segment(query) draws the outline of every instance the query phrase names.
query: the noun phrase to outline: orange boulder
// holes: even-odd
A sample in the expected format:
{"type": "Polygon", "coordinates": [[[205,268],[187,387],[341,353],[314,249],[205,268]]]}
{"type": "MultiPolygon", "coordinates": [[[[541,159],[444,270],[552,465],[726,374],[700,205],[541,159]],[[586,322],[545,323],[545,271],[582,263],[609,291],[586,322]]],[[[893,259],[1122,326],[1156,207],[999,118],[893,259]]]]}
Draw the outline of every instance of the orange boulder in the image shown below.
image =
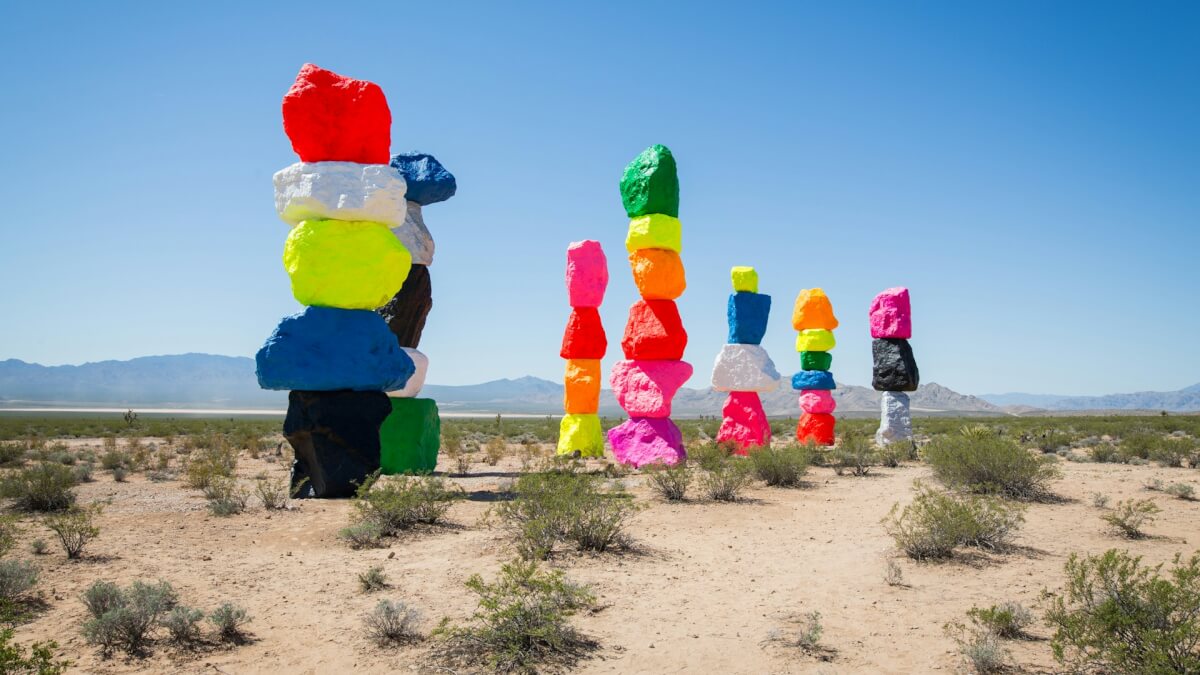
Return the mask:
{"type": "Polygon", "coordinates": [[[821,288],[805,289],[800,292],[795,303],[792,320],[793,328],[798,331],[813,329],[820,329],[832,331],[838,327],[839,323],[835,316],[829,299],[821,288]]]}
{"type": "Polygon", "coordinates": [[[646,299],[674,300],[684,292],[686,285],[684,267],[678,252],[666,249],[639,249],[628,255],[635,283],[641,296],[646,299]]]}
{"type": "Polygon", "coordinates": [[[564,399],[564,409],[567,414],[592,414],[598,411],[602,379],[601,359],[569,359],[566,363],[564,382],[565,386],[564,399]]]}

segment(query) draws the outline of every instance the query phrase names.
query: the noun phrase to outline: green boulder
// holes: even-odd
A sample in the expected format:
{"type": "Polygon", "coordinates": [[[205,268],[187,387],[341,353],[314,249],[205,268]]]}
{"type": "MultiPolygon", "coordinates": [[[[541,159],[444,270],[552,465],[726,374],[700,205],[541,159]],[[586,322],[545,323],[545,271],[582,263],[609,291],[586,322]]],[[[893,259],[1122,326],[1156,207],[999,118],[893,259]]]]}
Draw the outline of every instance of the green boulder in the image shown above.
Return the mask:
{"type": "Polygon", "coordinates": [[[802,370],[810,370],[829,371],[832,360],[832,355],[830,352],[816,351],[804,351],[800,353],[802,370]]]}
{"type": "Polygon", "coordinates": [[[392,411],[380,427],[380,464],[383,474],[420,473],[429,473],[435,470],[440,443],[440,420],[436,403],[433,399],[411,398],[391,398],[392,411]]]}
{"type": "Polygon", "coordinates": [[[677,219],[679,207],[679,184],[675,159],[669,149],[662,145],[653,145],[638,155],[625,169],[620,186],[624,208],[630,218],[651,214],[665,214],[677,219]]]}

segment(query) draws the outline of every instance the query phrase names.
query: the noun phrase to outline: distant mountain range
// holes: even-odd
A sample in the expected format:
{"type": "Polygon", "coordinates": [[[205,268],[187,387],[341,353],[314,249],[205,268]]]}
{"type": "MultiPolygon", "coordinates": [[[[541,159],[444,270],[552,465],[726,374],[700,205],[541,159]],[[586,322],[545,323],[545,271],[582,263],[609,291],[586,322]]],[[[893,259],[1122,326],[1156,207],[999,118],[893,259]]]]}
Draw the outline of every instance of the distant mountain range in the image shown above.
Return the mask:
{"type": "MultiPolygon", "coordinates": [[[[12,359],[0,362],[0,408],[33,407],[260,408],[284,410],[288,394],[258,389],[253,358],[197,354],[186,354],[48,367],[12,359]]],[[[1121,394],[1099,397],[1069,397],[1010,394],[978,397],[961,394],[931,382],[911,395],[914,414],[1008,414],[1047,410],[1095,410],[1099,409],[1187,411],[1200,409],[1200,384],[1178,392],[1121,394]]],[[[461,386],[427,384],[422,394],[438,401],[439,407],[446,412],[493,414],[498,413],[560,414],[562,402],[563,384],[529,376],[461,386]]],[[[672,413],[679,416],[718,415],[726,394],[708,389],[683,389],[675,396],[672,413]]],[[[878,414],[879,393],[865,387],[838,383],[835,395],[839,413],[858,416],[878,414]]],[[[778,391],[763,396],[764,408],[769,415],[788,416],[797,414],[796,394],[785,384],[778,391]]],[[[600,413],[608,415],[622,415],[610,389],[602,391],[600,413]]]]}

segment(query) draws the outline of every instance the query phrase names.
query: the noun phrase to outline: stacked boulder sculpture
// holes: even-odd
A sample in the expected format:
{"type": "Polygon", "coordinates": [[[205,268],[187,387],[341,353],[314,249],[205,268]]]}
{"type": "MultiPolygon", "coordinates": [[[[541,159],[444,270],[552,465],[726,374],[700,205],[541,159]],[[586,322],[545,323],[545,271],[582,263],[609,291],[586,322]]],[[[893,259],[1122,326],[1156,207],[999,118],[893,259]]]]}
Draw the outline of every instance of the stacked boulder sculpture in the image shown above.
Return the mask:
{"type": "Polygon", "coordinates": [[[758,277],[753,267],[733,267],[731,273],[734,293],[730,295],[727,305],[728,341],[716,359],[712,374],[712,386],[715,391],[729,392],[722,409],[723,419],[717,435],[717,441],[730,443],[737,454],[746,454],[750,448],[768,446],[772,434],[759,394],[774,391],[779,385],[780,375],[761,343],[766,331],[771,302],[770,296],[758,293],[758,277]]]}
{"type": "Polygon", "coordinates": [[[796,435],[800,442],[829,446],[834,444],[836,420],[833,413],[837,406],[831,392],[837,387],[830,371],[832,360],[830,352],[836,344],[833,332],[839,325],[828,298],[821,288],[803,289],[797,297],[792,318],[793,328],[798,331],[796,349],[800,354],[801,370],[792,377],[792,388],[800,391],[799,404],[802,413],[798,423],[796,435]]]}
{"type": "Polygon", "coordinates": [[[421,387],[428,360],[397,338],[395,330],[376,310],[411,284],[414,256],[425,266],[424,248],[401,237],[412,214],[405,175],[389,164],[391,114],[380,86],[305,64],[282,102],[284,128],[300,161],[274,175],[276,211],[292,229],[285,243],[283,260],[295,298],[307,309],[282,320],[255,357],[259,384],[266,389],[290,390],[284,433],[296,452],[291,481],[293,493],[300,497],[350,497],[368,476],[381,469],[381,426],[395,414],[387,392],[408,392],[421,387]]]}
{"type": "Polygon", "coordinates": [[[919,384],[919,371],[909,341],[912,335],[910,294],[907,288],[898,287],[885,290],[876,296],[871,304],[869,314],[872,343],[873,367],[872,385],[874,389],[881,392],[881,424],[875,437],[879,445],[912,440],[910,401],[906,392],[915,391],[919,384]]]}
{"type": "Polygon", "coordinates": [[[668,148],[655,144],[641,153],[626,167],[620,185],[621,198],[630,222],[626,242],[633,277],[641,298],[631,306],[621,343],[625,359],[615,364],[609,380],[619,405],[629,414],[630,418],[607,432],[616,460],[635,467],[656,463],[672,465],[686,457],[679,428],[670,419],[671,403],[677,391],[694,372],[691,365],[681,360],[688,340],[675,301],[687,287],[681,256],[681,225],[678,218],[679,184],[675,159],[668,148]]]}
{"type": "Polygon", "coordinates": [[[560,424],[557,454],[600,458],[604,453],[604,439],[598,414],[602,375],[601,361],[607,350],[607,339],[598,313],[608,284],[608,271],[606,258],[599,241],[585,240],[568,245],[565,279],[571,311],[564,334],[560,355],[566,362],[564,380],[564,416],[560,424]]]}

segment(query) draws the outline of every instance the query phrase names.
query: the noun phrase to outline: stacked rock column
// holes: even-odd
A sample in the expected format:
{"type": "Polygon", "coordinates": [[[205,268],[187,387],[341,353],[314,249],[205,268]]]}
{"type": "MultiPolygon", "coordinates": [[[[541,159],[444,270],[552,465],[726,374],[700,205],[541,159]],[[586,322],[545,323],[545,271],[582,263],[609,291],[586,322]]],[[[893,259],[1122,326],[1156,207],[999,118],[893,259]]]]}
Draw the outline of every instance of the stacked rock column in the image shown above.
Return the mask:
{"type": "Polygon", "coordinates": [[[602,457],[604,453],[604,439],[598,414],[602,375],[601,360],[607,351],[607,339],[598,313],[608,284],[608,271],[606,258],[599,241],[585,240],[568,245],[565,279],[571,311],[564,334],[560,356],[566,360],[564,379],[564,416],[561,421],[556,454],[589,457],[602,457]]]}
{"type": "Polygon", "coordinates": [[[626,244],[634,280],[642,299],[632,304],[622,340],[624,359],[615,364],[609,380],[619,404],[631,418],[610,430],[607,435],[617,461],[636,467],[652,463],[675,464],[686,456],[679,429],[670,419],[672,398],[692,373],[692,366],[681,360],[688,340],[675,301],[687,287],[681,256],[681,225],[678,219],[679,184],[674,156],[664,145],[654,145],[642,152],[626,167],[620,185],[621,199],[630,221],[626,244]]]}
{"type": "Polygon", "coordinates": [[[874,298],[869,313],[872,342],[873,368],[872,384],[874,389],[881,392],[881,425],[874,437],[880,446],[896,442],[912,442],[912,433],[910,404],[907,392],[915,391],[919,384],[919,371],[909,341],[912,336],[910,295],[907,288],[895,287],[883,291],[874,298]]]}
{"type": "Polygon", "coordinates": [[[391,117],[383,91],[374,83],[348,78],[306,63],[282,101],[284,129],[301,161],[274,174],[276,208],[281,218],[293,227],[285,243],[283,260],[295,298],[307,309],[282,321],[256,355],[257,375],[262,388],[290,390],[284,434],[296,452],[290,485],[298,497],[348,497],[380,466],[380,426],[392,410],[385,391],[405,388],[416,369],[413,360],[397,344],[385,321],[373,311],[402,287],[411,267],[411,254],[388,228],[402,224],[406,215],[404,179],[388,165],[391,117]]]}
{"type": "Polygon", "coordinates": [[[730,392],[722,408],[723,420],[717,434],[717,441],[732,444],[735,453],[745,455],[750,448],[769,446],[771,437],[770,425],[761,402],[760,393],[772,392],[778,387],[780,375],[761,343],[766,331],[771,303],[771,296],[758,293],[758,277],[753,267],[734,267],[731,271],[733,290],[727,304],[728,340],[715,362],[712,375],[712,386],[715,391],[730,392]]]}
{"type": "Polygon", "coordinates": [[[413,255],[412,270],[401,288],[378,312],[386,321],[398,344],[416,363],[416,373],[403,389],[389,392],[391,412],[381,427],[381,470],[386,474],[431,472],[435,469],[440,445],[440,419],[436,401],[418,396],[426,378],[430,360],[418,348],[427,317],[432,308],[432,293],[429,266],[433,263],[434,242],[424,221],[423,207],[449,199],[457,192],[456,179],[431,155],[420,153],[406,153],[393,156],[389,165],[405,179],[407,187],[406,215],[402,223],[392,228],[394,234],[413,255]]]}
{"type": "Polygon", "coordinates": [[[801,290],[796,300],[792,321],[794,329],[798,331],[796,349],[800,354],[801,370],[792,377],[792,388],[800,391],[799,404],[802,413],[798,423],[796,435],[799,442],[828,446],[834,445],[836,420],[833,414],[836,406],[832,393],[836,386],[830,370],[832,359],[830,352],[837,344],[832,331],[839,327],[830,302],[822,288],[801,290]]]}

